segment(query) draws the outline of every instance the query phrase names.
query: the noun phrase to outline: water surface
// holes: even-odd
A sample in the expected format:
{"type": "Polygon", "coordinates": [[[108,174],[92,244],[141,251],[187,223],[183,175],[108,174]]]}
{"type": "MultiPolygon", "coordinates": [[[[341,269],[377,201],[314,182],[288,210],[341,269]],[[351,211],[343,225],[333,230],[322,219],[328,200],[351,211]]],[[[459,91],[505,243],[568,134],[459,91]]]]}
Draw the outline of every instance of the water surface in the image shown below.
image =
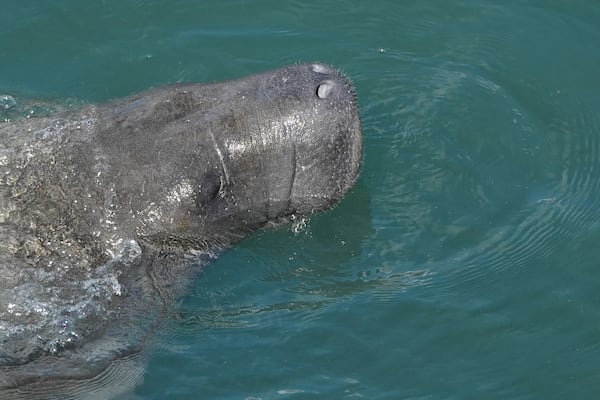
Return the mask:
{"type": "Polygon", "coordinates": [[[111,99],[165,83],[228,79],[296,62],[317,60],[337,65],[353,79],[359,95],[365,134],[364,172],[356,188],[338,208],[294,226],[255,234],[206,269],[179,305],[178,317],[163,331],[145,369],[143,383],[121,399],[343,399],[534,399],[595,398],[600,391],[600,299],[598,263],[600,256],[600,7],[591,1],[447,1],[437,0],[358,2],[255,1],[56,1],[41,5],[6,0],[0,18],[0,95],[10,95],[18,103],[0,111],[2,118],[12,118],[11,112],[47,112],[34,107],[38,98],[61,107],[111,99]]]}

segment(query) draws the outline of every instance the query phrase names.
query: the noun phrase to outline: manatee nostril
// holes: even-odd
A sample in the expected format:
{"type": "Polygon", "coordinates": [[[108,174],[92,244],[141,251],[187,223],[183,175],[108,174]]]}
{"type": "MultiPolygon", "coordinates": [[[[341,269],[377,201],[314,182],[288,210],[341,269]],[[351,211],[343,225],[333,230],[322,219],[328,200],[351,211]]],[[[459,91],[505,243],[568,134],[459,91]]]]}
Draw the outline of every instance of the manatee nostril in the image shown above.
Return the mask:
{"type": "Polygon", "coordinates": [[[330,71],[332,70],[328,67],[324,65],[320,64],[313,64],[312,67],[313,71],[318,73],[325,74],[332,72],[330,71]]]}
{"type": "Polygon", "coordinates": [[[328,97],[332,90],[335,84],[331,81],[323,81],[317,88],[316,93],[319,98],[324,99],[328,97]]]}

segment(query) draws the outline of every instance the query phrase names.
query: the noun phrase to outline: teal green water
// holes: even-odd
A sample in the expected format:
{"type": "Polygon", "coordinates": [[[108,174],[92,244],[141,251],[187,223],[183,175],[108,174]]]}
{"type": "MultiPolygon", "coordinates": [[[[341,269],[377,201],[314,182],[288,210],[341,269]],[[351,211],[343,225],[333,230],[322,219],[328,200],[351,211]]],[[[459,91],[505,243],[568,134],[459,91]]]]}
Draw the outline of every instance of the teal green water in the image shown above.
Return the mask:
{"type": "Polygon", "coordinates": [[[0,94],[12,95],[20,105],[39,99],[102,101],[166,83],[182,81],[210,81],[236,77],[300,61],[318,60],[339,66],[356,82],[366,137],[364,169],[357,187],[339,207],[297,226],[256,234],[227,253],[202,274],[179,306],[179,318],[168,325],[151,353],[142,384],[122,399],[594,399],[600,392],[600,7],[593,1],[538,1],[444,0],[346,2],[322,1],[79,1],[27,2],[4,0],[0,17],[0,94]]]}

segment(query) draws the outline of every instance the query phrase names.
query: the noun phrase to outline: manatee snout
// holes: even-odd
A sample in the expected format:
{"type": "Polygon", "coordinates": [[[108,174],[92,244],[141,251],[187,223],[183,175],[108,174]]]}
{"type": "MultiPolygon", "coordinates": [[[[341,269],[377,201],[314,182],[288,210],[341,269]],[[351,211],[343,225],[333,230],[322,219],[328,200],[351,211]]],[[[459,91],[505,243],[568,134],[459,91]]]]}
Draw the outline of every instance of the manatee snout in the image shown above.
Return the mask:
{"type": "Polygon", "coordinates": [[[305,119],[313,123],[298,131],[295,138],[296,152],[296,171],[291,196],[291,206],[299,213],[313,212],[330,206],[343,197],[356,181],[360,171],[362,148],[362,131],[355,89],[347,77],[332,67],[318,63],[305,65],[309,79],[312,83],[314,107],[307,107],[303,114],[305,119]]]}

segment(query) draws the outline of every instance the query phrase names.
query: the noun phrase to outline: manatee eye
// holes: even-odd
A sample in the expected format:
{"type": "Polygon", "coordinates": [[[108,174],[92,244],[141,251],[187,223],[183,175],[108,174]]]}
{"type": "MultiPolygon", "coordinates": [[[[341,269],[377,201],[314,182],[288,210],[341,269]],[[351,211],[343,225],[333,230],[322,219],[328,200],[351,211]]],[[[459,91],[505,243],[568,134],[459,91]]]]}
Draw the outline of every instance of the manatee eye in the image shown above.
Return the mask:
{"type": "Polygon", "coordinates": [[[201,209],[203,209],[216,200],[220,194],[222,190],[223,185],[222,180],[219,175],[215,172],[211,171],[204,176],[204,178],[199,186],[198,192],[196,196],[196,205],[201,209]]]}
{"type": "Polygon", "coordinates": [[[327,80],[318,85],[316,92],[317,96],[322,99],[324,99],[328,97],[332,90],[334,86],[334,82],[332,81],[327,80]]]}

